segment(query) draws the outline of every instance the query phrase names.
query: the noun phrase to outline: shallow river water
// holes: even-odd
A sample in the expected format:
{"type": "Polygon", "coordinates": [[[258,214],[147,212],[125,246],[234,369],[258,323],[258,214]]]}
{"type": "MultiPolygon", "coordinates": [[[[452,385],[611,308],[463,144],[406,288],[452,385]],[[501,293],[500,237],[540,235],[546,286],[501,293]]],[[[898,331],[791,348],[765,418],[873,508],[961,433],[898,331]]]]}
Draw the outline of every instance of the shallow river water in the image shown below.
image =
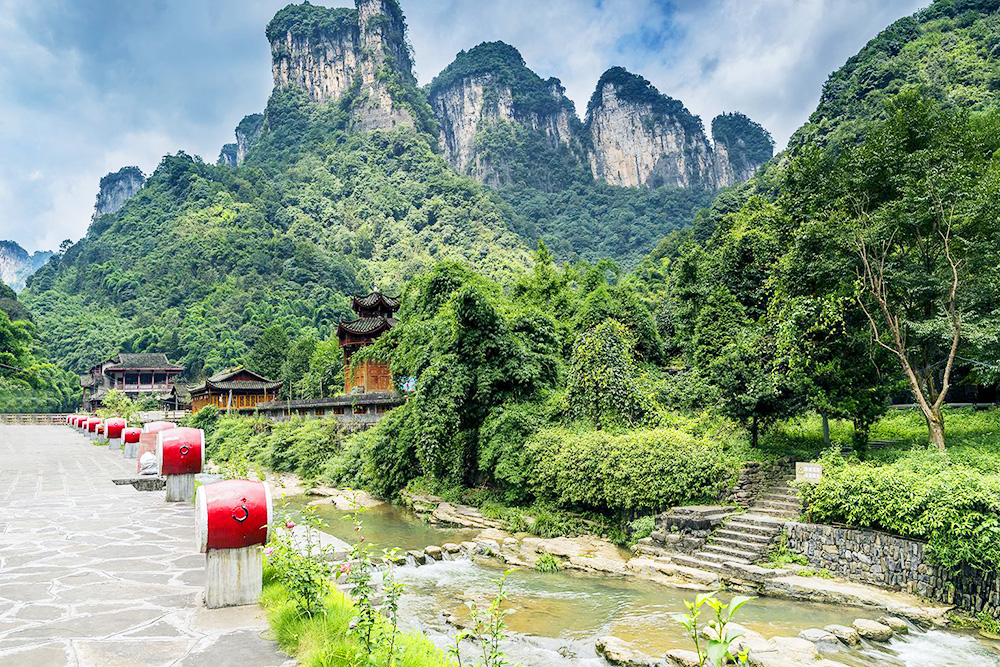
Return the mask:
{"type": "MultiPolygon", "coordinates": [[[[596,638],[610,634],[627,641],[650,655],[661,655],[668,648],[689,648],[680,626],[670,616],[684,611],[684,600],[694,598],[694,592],[641,581],[581,573],[541,573],[525,569],[513,571],[508,578],[507,627],[516,634],[503,648],[513,664],[568,667],[608,664],[594,652],[596,638]]],[[[443,649],[456,632],[445,620],[448,615],[463,619],[468,617],[467,599],[486,607],[496,589],[494,581],[504,571],[502,566],[493,562],[476,563],[465,559],[397,569],[397,579],[406,586],[400,612],[408,627],[424,631],[443,649]]],[[[900,667],[1000,667],[999,647],[966,634],[940,631],[923,632],[914,627],[908,636],[897,638],[887,645],[866,644],[859,650],[835,650],[829,657],[854,667],[881,665],[900,667]]],[[[760,598],[740,609],[737,622],[766,636],[796,636],[800,630],[834,624],[850,625],[855,618],[878,618],[876,611],[841,606],[760,598]]],[[[378,546],[412,549],[472,539],[479,530],[442,529],[427,525],[411,513],[386,504],[364,513],[366,538],[378,546]]],[[[345,512],[324,504],[317,511],[329,523],[328,532],[349,541],[354,539],[353,523],[344,518],[345,512]]],[[[302,508],[307,500],[293,498],[289,508],[302,508]]]]}

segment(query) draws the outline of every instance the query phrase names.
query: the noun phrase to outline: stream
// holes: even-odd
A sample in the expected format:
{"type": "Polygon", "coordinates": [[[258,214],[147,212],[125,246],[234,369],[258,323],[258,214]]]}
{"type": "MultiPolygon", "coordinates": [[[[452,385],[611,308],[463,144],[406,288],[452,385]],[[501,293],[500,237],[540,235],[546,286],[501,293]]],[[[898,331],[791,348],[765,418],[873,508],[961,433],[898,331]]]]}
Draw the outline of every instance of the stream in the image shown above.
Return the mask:
{"type": "MultiPolygon", "coordinates": [[[[670,648],[691,648],[679,625],[670,616],[684,611],[684,600],[693,599],[695,592],[632,579],[581,573],[543,573],[520,568],[508,576],[507,626],[514,634],[502,647],[513,664],[566,667],[608,665],[594,650],[596,638],[612,634],[653,657],[670,648]]],[[[397,568],[395,577],[405,586],[400,611],[405,628],[423,631],[442,649],[452,642],[456,629],[445,620],[450,616],[460,623],[468,618],[467,599],[486,607],[497,589],[493,581],[503,573],[503,566],[493,561],[443,560],[423,566],[397,568]]],[[[853,667],[881,665],[892,667],[1000,667],[1000,645],[965,633],[935,630],[925,632],[913,626],[909,635],[896,637],[886,645],[864,642],[857,649],[839,648],[827,652],[825,656],[853,667]]],[[[877,618],[881,613],[867,609],[759,597],[741,609],[736,619],[740,624],[767,637],[779,635],[793,637],[801,630],[833,624],[849,625],[857,618],[877,618]]],[[[363,513],[366,538],[379,547],[394,546],[404,549],[422,549],[429,545],[471,540],[481,531],[474,529],[436,528],[425,523],[408,511],[386,504],[363,513]]],[[[330,505],[318,505],[317,512],[329,525],[326,531],[349,542],[355,538],[353,525],[344,512],[330,505]]],[[[309,499],[290,499],[289,509],[302,508],[309,499]]],[[[475,661],[474,645],[467,641],[467,657],[475,661]]]]}

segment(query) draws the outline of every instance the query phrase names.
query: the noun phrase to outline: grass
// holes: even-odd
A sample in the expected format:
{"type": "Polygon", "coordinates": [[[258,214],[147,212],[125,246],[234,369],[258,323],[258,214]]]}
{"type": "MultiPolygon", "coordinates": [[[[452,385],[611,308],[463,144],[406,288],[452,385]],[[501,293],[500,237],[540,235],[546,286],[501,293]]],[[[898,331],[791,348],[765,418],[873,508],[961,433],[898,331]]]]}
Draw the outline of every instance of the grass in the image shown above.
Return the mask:
{"type": "MultiPolygon", "coordinates": [[[[945,408],[944,413],[947,449],[951,459],[987,472],[1000,472],[1000,409],[977,411],[971,408],[945,408]]],[[[870,440],[891,443],[885,446],[870,448],[866,458],[890,463],[914,448],[924,448],[927,444],[927,428],[921,413],[916,409],[890,411],[871,427],[870,440]]],[[[760,448],[766,452],[805,460],[816,458],[826,447],[822,435],[822,423],[819,414],[812,413],[780,424],[761,439],[760,448]]],[[[850,446],[853,429],[851,423],[845,420],[830,419],[831,443],[841,446],[850,446]]]]}
{"type": "MultiPolygon", "coordinates": [[[[359,640],[350,634],[348,628],[350,621],[357,613],[357,609],[350,599],[338,591],[329,592],[325,600],[324,613],[308,616],[301,615],[290,597],[288,591],[265,572],[265,584],[260,603],[264,609],[275,639],[282,650],[295,657],[303,667],[358,667],[370,665],[390,665],[388,648],[383,642],[372,657],[366,654],[359,640]]],[[[454,667],[455,663],[446,657],[421,633],[399,633],[396,642],[398,650],[392,667],[454,667]]],[[[385,629],[389,627],[389,620],[383,619],[385,629]]]]}

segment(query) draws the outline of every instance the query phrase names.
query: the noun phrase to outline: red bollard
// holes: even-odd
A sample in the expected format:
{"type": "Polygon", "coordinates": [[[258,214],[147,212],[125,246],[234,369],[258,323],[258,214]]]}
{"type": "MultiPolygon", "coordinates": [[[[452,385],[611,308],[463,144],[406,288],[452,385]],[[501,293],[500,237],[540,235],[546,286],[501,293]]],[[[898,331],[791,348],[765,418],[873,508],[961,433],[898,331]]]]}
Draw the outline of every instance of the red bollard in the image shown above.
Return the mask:
{"type": "Polygon", "coordinates": [[[157,450],[158,474],[166,478],[166,502],[192,502],[195,494],[195,475],[201,472],[204,465],[205,451],[205,438],[203,429],[183,427],[159,431],[157,435],[157,450]]]}

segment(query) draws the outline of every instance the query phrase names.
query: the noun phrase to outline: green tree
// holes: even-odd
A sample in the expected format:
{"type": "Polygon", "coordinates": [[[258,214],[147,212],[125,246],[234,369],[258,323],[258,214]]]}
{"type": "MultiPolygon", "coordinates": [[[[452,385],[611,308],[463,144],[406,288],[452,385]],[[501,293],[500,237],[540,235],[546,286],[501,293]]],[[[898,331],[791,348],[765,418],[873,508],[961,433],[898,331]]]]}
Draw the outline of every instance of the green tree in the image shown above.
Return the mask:
{"type": "Polygon", "coordinates": [[[245,358],[245,364],[247,368],[269,379],[274,379],[283,377],[284,364],[289,350],[289,338],[284,329],[278,325],[273,325],[264,330],[245,358]]]}

